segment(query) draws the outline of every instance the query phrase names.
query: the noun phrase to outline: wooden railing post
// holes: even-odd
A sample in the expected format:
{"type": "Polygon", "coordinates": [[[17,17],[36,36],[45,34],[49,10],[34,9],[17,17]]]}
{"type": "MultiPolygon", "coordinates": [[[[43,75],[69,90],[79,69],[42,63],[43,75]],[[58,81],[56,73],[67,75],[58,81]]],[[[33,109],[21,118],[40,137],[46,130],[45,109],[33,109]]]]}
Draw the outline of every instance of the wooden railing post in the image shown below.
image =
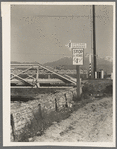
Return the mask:
{"type": "Polygon", "coordinates": [[[55,100],[55,111],[58,111],[57,102],[56,97],[55,100]]]}
{"type": "Polygon", "coordinates": [[[38,104],[39,108],[39,116],[42,120],[42,113],[41,108],[41,104],[38,104]]]}
{"type": "Polygon", "coordinates": [[[66,93],[64,94],[65,98],[65,103],[66,101],[65,106],[66,107],[68,107],[67,100],[66,93]]]}
{"type": "Polygon", "coordinates": [[[12,113],[11,115],[11,123],[12,133],[14,141],[15,141],[15,132],[14,119],[12,113]]]}

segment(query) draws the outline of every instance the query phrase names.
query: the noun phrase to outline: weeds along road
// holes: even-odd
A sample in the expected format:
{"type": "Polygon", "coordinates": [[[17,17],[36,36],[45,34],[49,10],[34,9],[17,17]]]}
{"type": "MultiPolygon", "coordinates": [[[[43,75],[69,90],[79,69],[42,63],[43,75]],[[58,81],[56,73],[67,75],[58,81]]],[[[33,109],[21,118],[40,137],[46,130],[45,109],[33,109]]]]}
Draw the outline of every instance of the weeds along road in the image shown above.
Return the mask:
{"type": "Polygon", "coordinates": [[[89,103],[85,106],[72,113],[69,118],[60,122],[59,123],[55,122],[46,130],[42,136],[34,137],[33,140],[35,142],[83,142],[81,141],[88,142],[111,142],[113,138],[113,129],[112,116],[113,114],[112,97],[104,97],[103,99],[95,100],[91,103],[89,103]]]}

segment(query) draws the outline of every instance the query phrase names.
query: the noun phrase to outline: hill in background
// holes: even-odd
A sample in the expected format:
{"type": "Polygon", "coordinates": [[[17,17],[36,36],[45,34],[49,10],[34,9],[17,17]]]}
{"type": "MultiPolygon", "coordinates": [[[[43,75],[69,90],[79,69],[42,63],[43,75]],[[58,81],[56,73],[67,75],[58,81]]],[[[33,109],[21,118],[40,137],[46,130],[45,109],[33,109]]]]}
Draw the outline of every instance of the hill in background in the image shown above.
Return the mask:
{"type": "MultiPolygon", "coordinates": [[[[52,62],[45,63],[44,66],[46,66],[58,69],[62,68],[66,70],[69,69],[71,70],[76,69],[76,66],[72,64],[72,58],[70,57],[65,57],[63,58],[62,58],[56,61],[52,62]]],[[[106,58],[108,57],[102,58],[98,57],[97,60],[97,71],[100,71],[98,70],[103,69],[105,72],[110,73],[112,72],[113,68],[112,58],[111,60],[109,59],[106,58]]],[[[80,67],[82,69],[89,70],[89,60],[88,56],[85,56],[84,61],[84,65],[80,67]]],[[[11,64],[19,64],[17,63],[21,64],[21,62],[13,61],[12,60],[11,64]]],[[[37,63],[35,62],[28,62],[30,63],[37,63]]],[[[27,62],[23,62],[23,64],[27,63],[27,62]]]]}
{"type": "MultiPolygon", "coordinates": [[[[56,61],[52,62],[45,63],[44,66],[48,66],[54,68],[60,68],[60,67],[64,69],[69,69],[71,70],[76,69],[76,66],[72,64],[72,58],[67,57],[63,57],[65,58],[62,58],[56,61]]],[[[97,60],[97,71],[100,71],[98,70],[103,69],[105,72],[110,73],[111,73],[113,69],[112,66],[112,64],[113,66],[112,61],[107,60],[106,58],[102,58],[98,57],[97,60]]],[[[84,59],[84,65],[80,67],[82,68],[80,69],[84,69],[89,70],[89,59],[90,58],[86,57],[84,59]]]]}

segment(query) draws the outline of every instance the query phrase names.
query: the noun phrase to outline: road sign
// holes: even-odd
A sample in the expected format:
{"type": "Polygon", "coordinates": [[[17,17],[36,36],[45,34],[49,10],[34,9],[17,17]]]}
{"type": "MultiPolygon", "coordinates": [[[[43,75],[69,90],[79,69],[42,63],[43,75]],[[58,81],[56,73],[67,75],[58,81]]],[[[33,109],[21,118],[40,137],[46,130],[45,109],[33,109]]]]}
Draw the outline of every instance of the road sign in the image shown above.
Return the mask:
{"type": "Polygon", "coordinates": [[[64,46],[66,46],[71,50],[72,48],[73,60],[73,65],[76,65],[77,77],[77,99],[80,100],[80,65],[83,65],[84,57],[84,50],[86,47],[86,43],[71,43],[71,39],[70,42],[66,45],[64,46]]]}
{"type": "Polygon", "coordinates": [[[83,59],[84,55],[84,50],[82,49],[73,49],[73,65],[83,65],[84,57],[83,59]]]}
{"type": "Polygon", "coordinates": [[[86,47],[86,43],[71,43],[71,48],[80,48],[85,49],[86,47]]]}
{"type": "Polygon", "coordinates": [[[75,50],[75,48],[79,48],[86,49],[86,43],[71,43],[71,39],[70,42],[66,45],[64,46],[67,46],[70,50],[74,48],[75,50]]]}

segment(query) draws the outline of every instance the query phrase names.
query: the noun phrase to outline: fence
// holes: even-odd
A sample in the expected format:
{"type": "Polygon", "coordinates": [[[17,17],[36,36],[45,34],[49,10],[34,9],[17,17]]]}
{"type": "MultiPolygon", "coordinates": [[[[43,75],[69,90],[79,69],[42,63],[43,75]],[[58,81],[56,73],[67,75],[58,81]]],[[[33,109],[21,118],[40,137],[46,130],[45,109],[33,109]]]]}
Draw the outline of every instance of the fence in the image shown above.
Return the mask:
{"type": "Polygon", "coordinates": [[[34,136],[35,135],[41,135],[46,128],[52,124],[52,122],[57,121],[62,115],[64,111],[65,113],[65,109],[71,108],[74,103],[73,99],[76,94],[76,89],[72,89],[70,90],[62,91],[58,93],[52,94],[48,94],[30,101],[26,102],[16,102],[12,103],[11,108],[11,141],[28,141],[28,138],[30,138],[34,136]]]}

